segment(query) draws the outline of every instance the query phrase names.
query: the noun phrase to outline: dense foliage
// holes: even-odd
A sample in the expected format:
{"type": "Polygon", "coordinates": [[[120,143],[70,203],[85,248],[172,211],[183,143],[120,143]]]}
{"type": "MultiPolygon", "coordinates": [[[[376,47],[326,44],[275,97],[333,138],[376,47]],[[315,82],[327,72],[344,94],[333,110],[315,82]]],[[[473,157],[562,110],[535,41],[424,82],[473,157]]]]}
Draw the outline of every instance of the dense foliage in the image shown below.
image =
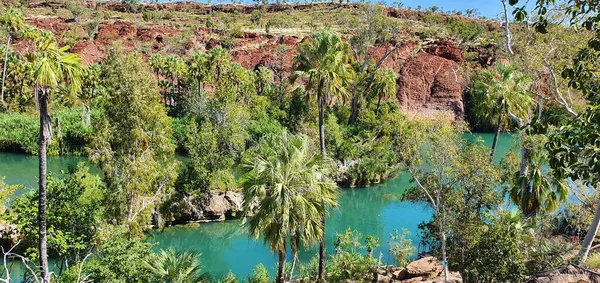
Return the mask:
{"type": "MultiPolygon", "coordinates": [[[[380,240],[349,229],[338,234],[334,253],[325,258],[324,243],[326,209],[338,206],[338,187],[365,187],[409,172],[412,186],[399,199],[428,204],[433,218],[419,225],[423,247],[443,261],[445,275],[459,270],[465,282],[517,282],[533,274],[572,261],[569,249],[586,234],[578,261],[584,264],[600,224],[599,192],[599,106],[597,73],[599,46],[597,4],[581,1],[536,1],[533,29],[524,23],[510,24],[507,17],[502,31],[496,23],[462,18],[459,12],[441,14],[438,7],[412,13],[379,5],[362,3],[316,15],[309,6],[304,12],[260,3],[249,12],[211,12],[200,17],[207,27],[220,30],[209,46],[189,50],[191,34],[202,33],[196,22],[186,22],[189,13],[147,9],[135,1],[122,1],[122,11],[115,12],[98,3],[93,9],[77,0],[68,0],[60,10],[73,20],[59,36],[33,27],[23,17],[16,1],[0,2],[0,39],[4,41],[2,61],[2,93],[0,97],[0,150],[40,155],[40,190],[14,194],[21,187],[0,182],[0,228],[15,229],[1,238],[3,247],[24,255],[32,276],[49,277],[46,252],[60,261],[59,282],[210,282],[201,267],[202,255],[172,249],[157,251],[144,238],[148,228],[183,222],[202,213],[215,194],[233,191],[242,192],[241,214],[228,213],[227,217],[241,216],[252,238],[261,238],[279,257],[277,283],[300,277],[335,282],[376,280],[384,263],[375,253],[380,240]],[[405,43],[418,42],[411,57],[428,48],[421,41],[449,40],[459,43],[465,60],[455,74],[464,78],[467,124],[444,117],[407,117],[395,103],[405,66],[389,67],[385,60],[405,43]],[[117,42],[103,50],[106,56],[97,64],[86,64],[67,45],[94,38],[100,26],[100,13],[107,19],[119,17],[150,22],[184,22],[187,26],[178,35],[155,37],[160,46],[132,46],[117,42]],[[233,59],[236,42],[243,35],[244,23],[270,31],[296,27],[305,18],[311,18],[309,37],[298,45],[295,58],[286,58],[287,44],[282,44],[272,53],[274,64],[261,64],[251,71],[233,59]],[[98,168],[98,172],[83,165],[46,177],[46,155],[87,155],[98,168]],[[515,131],[519,148],[502,157],[495,155],[500,131],[515,131]],[[463,138],[470,129],[495,129],[491,151],[482,141],[463,138]],[[321,241],[321,254],[308,264],[298,261],[298,252],[321,241]],[[286,264],[288,250],[294,255],[290,266],[286,264]],[[40,260],[40,272],[30,260],[40,260]],[[582,31],[574,34],[564,23],[582,31]],[[508,205],[516,209],[509,212],[501,209],[508,205]],[[328,23],[315,23],[312,16],[328,23]],[[84,28],[86,37],[76,32],[84,28]]],[[[416,251],[406,229],[390,235],[389,252],[397,265],[406,266],[416,251]]],[[[258,265],[245,281],[263,283],[273,280],[264,264],[258,265]]],[[[516,20],[527,20],[524,6],[514,11],[516,20]]],[[[240,282],[231,272],[217,282],[240,282]]]]}

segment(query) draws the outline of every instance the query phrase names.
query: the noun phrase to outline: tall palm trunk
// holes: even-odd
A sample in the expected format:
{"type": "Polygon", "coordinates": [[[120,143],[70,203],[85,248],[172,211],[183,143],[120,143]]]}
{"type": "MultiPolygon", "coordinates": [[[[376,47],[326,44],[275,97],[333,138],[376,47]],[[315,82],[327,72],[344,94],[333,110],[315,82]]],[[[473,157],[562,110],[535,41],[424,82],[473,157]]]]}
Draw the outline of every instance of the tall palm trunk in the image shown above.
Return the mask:
{"type": "Polygon", "coordinates": [[[348,125],[352,125],[356,123],[358,117],[360,106],[360,101],[359,96],[358,94],[354,94],[352,97],[351,102],[351,114],[349,118],[348,125]]]}
{"type": "MultiPolygon", "coordinates": [[[[324,122],[324,116],[325,98],[322,92],[323,85],[323,81],[320,81],[317,96],[318,101],[319,121],[320,151],[323,157],[327,156],[326,155],[325,143],[324,122]]],[[[320,241],[319,250],[319,259],[318,274],[318,278],[320,282],[325,282],[324,276],[325,270],[325,217],[321,220],[323,227],[323,234],[320,241]]]]}
{"type": "Polygon", "coordinates": [[[49,94],[46,89],[41,89],[41,93],[39,98],[40,110],[40,125],[39,148],[39,201],[38,206],[39,236],[39,251],[41,271],[43,282],[50,282],[50,277],[48,265],[47,250],[47,234],[46,211],[46,197],[47,175],[47,145],[50,135],[50,118],[48,112],[48,106],[49,94]]]}
{"type": "Polygon", "coordinates": [[[495,130],[495,134],[493,140],[491,151],[491,158],[492,162],[493,162],[497,146],[499,136],[501,127],[502,116],[502,112],[500,112],[498,116],[498,117],[495,130]]]}
{"type": "Polygon", "coordinates": [[[278,273],[276,282],[278,283],[282,283],[285,282],[285,270],[284,272],[285,266],[286,254],[285,247],[284,249],[279,251],[279,256],[278,273]]]}
{"type": "Polygon", "coordinates": [[[583,242],[581,250],[578,257],[578,264],[583,264],[586,260],[594,240],[598,230],[600,226],[600,202],[596,209],[593,220],[588,230],[583,242]]]}
{"type": "Polygon", "coordinates": [[[5,89],[5,79],[7,70],[8,60],[8,56],[9,48],[11,41],[12,37],[10,32],[8,35],[7,44],[5,48],[5,53],[3,65],[2,81],[2,85],[0,99],[0,107],[4,107],[5,105],[4,97],[5,89]]]}

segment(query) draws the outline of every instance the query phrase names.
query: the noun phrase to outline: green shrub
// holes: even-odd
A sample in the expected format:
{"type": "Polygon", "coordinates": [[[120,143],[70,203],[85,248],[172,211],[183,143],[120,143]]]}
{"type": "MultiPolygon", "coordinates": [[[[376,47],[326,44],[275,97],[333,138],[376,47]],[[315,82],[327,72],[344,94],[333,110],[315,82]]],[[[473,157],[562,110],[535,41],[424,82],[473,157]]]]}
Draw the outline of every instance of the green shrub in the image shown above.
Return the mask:
{"type": "Polygon", "coordinates": [[[253,273],[247,278],[247,282],[250,283],[269,283],[270,281],[270,276],[269,272],[266,267],[262,264],[258,264],[253,270],[253,273]]]}
{"type": "Polygon", "coordinates": [[[594,253],[587,259],[586,264],[587,267],[592,269],[596,269],[600,268],[600,253],[594,253]]]}
{"type": "MultiPolygon", "coordinates": [[[[53,113],[52,118],[53,138],[48,150],[49,155],[80,155],[84,154],[88,138],[92,133],[91,127],[86,127],[83,123],[80,109],[65,109],[53,113]]],[[[24,113],[0,113],[0,150],[4,151],[19,152],[34,154],[38,154],[39,122],[39,118],[37,115],[24,113]]],[[[98,112],[92,112],[92,117],[96,116],[98,112]]]]}

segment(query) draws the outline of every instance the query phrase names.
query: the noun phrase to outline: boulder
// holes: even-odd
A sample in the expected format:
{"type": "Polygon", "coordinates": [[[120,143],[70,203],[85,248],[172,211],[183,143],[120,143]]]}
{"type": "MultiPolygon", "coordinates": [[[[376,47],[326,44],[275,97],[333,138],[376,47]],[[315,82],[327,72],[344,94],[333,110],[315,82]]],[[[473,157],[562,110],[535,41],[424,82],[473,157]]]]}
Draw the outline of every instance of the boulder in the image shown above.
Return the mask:
{"type": "Polygon", "coordinates": [[[443,271],[443,267],[441,263],[437,258],[431,257],[425,257],[415,261],[411,262],[407,267],[408,278],[422,277],[425,278],[432,278],[436,277],[443,271]]]}
{"type": "Polygon", "coordinates": [[[392,278],[389,276],[387,276],[379,274],[377,276],[377,282],[381,282],[386,283],[392,282],[392,278]]]}
{"type": "Polygon", "coordinates": [[[402,280],[407,278],[408,276],[407,270],[403,268],[397,268],[399,269],[392,270],[391,275],[392,273],[392,278],[395,280],[402,280]]]}
{"type": "MultiPolygon", "coordinates": [[[[449,272],[448,277],[448,282],[453,283],[461,283],[463,282],[462,277],[459,272],[449,272]]],[[[445,281],[445,277],[443,272],[436,277],[422,282],[427,283],[444,283],[445,281]]]]}
{"type": "Polygon", "coordinates": [[[421,282],[423,281],[423,277],[413,277],[415,278],[406,279],[399,282],[408,283],[414,283],[421,282]]]}

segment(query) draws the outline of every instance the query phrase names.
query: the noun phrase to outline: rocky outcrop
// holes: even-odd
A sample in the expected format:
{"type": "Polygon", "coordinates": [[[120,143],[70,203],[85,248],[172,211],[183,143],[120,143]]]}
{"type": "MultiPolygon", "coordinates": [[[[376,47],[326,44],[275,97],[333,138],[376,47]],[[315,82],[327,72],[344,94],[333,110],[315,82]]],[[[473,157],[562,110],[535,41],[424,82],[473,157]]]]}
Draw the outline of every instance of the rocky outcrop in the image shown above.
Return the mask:
{"type": "Polygon", "coordinates": [[[443,267],[438,259],[433,257],[425,257],[415,261],[411,262],[406,268],[408,278],[422,277],[423,278],[432,278],[437,276],[443,271],[443,267]]]}
{"type": "Polygon", "coordinates": [[[600,273],[588,269],[573,265],[564,266],[552,269],[532,277],[526,282],[530,283],[596,283],[600,283],[600,273]]]}
{"type": "Polygon", "coordinates": [[[200,199],[193,196],[182,196],[169,207],[169,214],[170,218],[167,224],[180,224],[194,222],[211,222],[222,221],[237,217],[242,208],[243,197],[241,193],[230,191],[223,192],[221,191],[210,191],[206,197],[200,199]]]}
{"type": "MultiPolygon", "coordinates": [[[[401,110],[408,114],[417,114],[423,116],[430,116],[439,112],[447,113],[456,118],[462,118],[464,114],[463,91],[465,80],[458,68],[464,61],[463,50],[449,40],[422,40],[424,41],[406,40],[397,45],[396,42],[371,47],[372,58],[378,60],[391,51],[381,68],[393,69],[398,75],[398,89],[396,97],[401,110]]],[[[208,28],[158,25],[147,23],[143,25],[125,20],[107,20],[99,23],[97,31],[91,34],[81,25],[71,25],[72,19],[55,17],[33,17],[26,19],[29,23],[57,34],[72,33],[79,33],[80,38],[88,38],[78,42],[73,46],[72,51],[79,53],[87,64],[100,62],[106,55],[106,50],[117,41],[124,51],[143,50],[145,56],[150,57],[154,52],[163,51],[185,55],[191,50],[207,50],[221,44],[223,31],[208,28]],[[187,33],[185,42],[174,43],[169,39],[187,30],[192,29],[193,33],[187,33]]],[[[229,46],[234,61],[248,69],[255,69],[262,66],[280,70],[286,75],[292,71],[298,44],[307,38],[291,35],[276,36],[257,32],[242,32],[234,41],[233,46],[229,46]]],[[[144,5],[144,9],[154,7],[158,10],[181,8],[190,11],[188,4],[202,10],[209,6],[187,3],[174,3],[173,5],[161,4],[144,5]]],[[[466,50],[470,52],[479,52],[478,60],[482,66],[491,65],[495,59],[495,54],[491,53],[485,47],[477,50],[466,50]]],[[[27,50],[26,42],[16,39],[14,43],[15,50],[27,50]]],[[[213,11],[242,8],[248,9],[244,6],[213,6],[213,11]]],[[[332,5],[323,3],[324,9],[332,5]]],[[[269,5],[267,9],[280,9],[269,5]]],[[[299,5],[293,8],[302,9],[299,5]]]]}
{"type": "MultiPolygon", "coordinates": [[[[424,282],[429,283],[440,283],[445,282],[445,277],[443,271],[443,267],[441,263],[437,258],[431,257],[425,257],[409,263],[405,268],[394,267],[386,269],[386,270],[378,275],[377,282],[385,282],[420,283],[424,282]]],[[[457,272],[449,272],[448,277],[448,282],[457,283],[462,281],[461,275],[457,272]]]]}

